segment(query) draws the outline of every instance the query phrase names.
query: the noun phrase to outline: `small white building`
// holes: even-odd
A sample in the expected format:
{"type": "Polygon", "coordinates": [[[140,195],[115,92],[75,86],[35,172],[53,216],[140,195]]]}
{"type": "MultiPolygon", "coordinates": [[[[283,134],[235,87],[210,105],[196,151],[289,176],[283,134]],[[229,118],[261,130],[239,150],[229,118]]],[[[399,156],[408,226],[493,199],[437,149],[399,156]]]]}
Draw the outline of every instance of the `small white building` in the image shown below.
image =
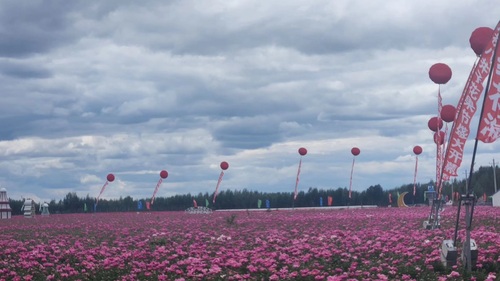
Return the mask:
{"type": "Polygon", "coordinates": [[[42,216],[46,216],[50,215],[49,211],[49,207],[48,203],[44,202],[41,206],[41,214],[42,216]]]}
{"type": "Polygon", "coordinates": [[[0,219],[10,219],[11,217],[11,213],[12,209],[10,207],[9,200],[7,196],[7,192],[5,188],[1,188],[0,191],[0,219]]]}
{"type": "Polygon", "coordinates": [[[25,199],[24,203],[21,210],[22,211],[24,212],[24,217],[27,218],[31,218],[35,216],[35,204],[34,200],[27,198],[29,199],[25,199]]]}
{"type": "Polygon", "coordinates": [[[492,205],[498,207],[500,207],[500,191],[496,192],[493,196],[492,194],[492,205]]]}

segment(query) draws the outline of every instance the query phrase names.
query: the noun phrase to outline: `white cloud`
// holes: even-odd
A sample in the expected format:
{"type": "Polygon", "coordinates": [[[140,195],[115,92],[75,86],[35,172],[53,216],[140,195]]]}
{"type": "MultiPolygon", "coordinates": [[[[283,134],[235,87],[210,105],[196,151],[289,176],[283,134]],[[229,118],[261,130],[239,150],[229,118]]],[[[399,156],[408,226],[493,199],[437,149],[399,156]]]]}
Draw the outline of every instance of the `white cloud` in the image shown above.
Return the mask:
{"type": "MultiPolygon", "coordinates": [[[[223,188],[244,188],[268,191],[292,191],[299,159],[297,149],[302,146],[310,151],[303,159],[300,189],[312,186],[327,188],[348,186],[352,161],[351,148],[358,145],[362,152],[356,159],[353,189],[362,190],[375,183],[390,188],[412,182],[414,166],[413,145],[421,145],[425,151],[419,158],[419,180],[426,181],[435,177],[435,147],[426,121],[437,112],[437,86],[429,80],[428,71],[432,63],[445,62],[453,69],[452,80],[440,88],[444,104],[456,104],[475,59],[468,41],[471,32],[478,26],[494,26],[497,22],[496,3],[467,1],[421,1],[413,3],[390,1],[381,4],[362,1],[293,1],[276,3],[237,1],[126,2],[109,2],[90,5],[85,2],[54,8],[58,13],[48,13],[36,3],[21,7],[14,3],[0,3],[0,21],[6,33],[0,40],[0,89],[3,98],[0,108],[0,183],[16,196],[27,194],[45,199],[60,198],[71,191],[96,197],[108,173],[114,173],[118,179],[106,188],[105,199],[123,196],[150,197],[161,169],[167,169],[170,175],[163,183],[160,194],[213,192],[222,160],[229,161],[230,167],[225,176],[223,188]],[[43,18],[58,23],[49,30],[36,24],[43,18]],[[10,16],[32,11],[33,17],[15,20],[10,16]],[[433,18],[433,23],[425,22],[422,18],[433,18]]],[[[476,165],[488,165],[497,154],[497,144],[479,146],[476,165]]],[[[469,169],[472,147],[470,139],[461,169],[469,169]]]]}

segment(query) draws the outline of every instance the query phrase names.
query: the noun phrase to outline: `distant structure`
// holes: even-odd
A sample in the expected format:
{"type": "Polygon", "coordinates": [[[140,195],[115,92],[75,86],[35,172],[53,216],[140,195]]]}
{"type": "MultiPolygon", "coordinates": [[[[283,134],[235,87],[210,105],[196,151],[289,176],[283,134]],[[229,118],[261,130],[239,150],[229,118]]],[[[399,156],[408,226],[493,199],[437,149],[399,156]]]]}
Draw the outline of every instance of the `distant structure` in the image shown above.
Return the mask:
{"type": "Polygon", "coordinates": [[[24,203],[21,209],[24,213],[24,217],[27,218],[31,218],[35,216],[35,204],[34,200],[28,198],[26,199],[25,199],[24,203]]]}
{"type": "Polygon", "coordinates": [[[187,213],[192,214],[210,214],[212,213],[212,209],[205,207],[190,207],[184,211],[187,213]]]}
{"type": "Polygon", "coordinates": [[[492,205],[496,207],[500,207],[500,191],[496,192],[492,197],[492,205]]]}
{"type": "Polygon", "coordinates": [[[44,216],[48,216],[50,215],[48,207],[49,207],[48,203],[44,202],[41,206],[41,215],[44,216]]]}
{"type": "Polygon", "coordinates": [[[429,184],[427,191],[425,191],[425,200],[427,200],[428,207],[429,206],[431,206],[433,202],[434,199],[436,199],[436,193],[434,189],[434,186],[430,185],[429,184]]]}
{"type": "Polygon", "coordinates": [[[7,192],[5,188],[1,188],[0,191],[0,219],[10,219],[12,210],[10,207],[9,202],[9,200],[7,196],[7,192]]]}

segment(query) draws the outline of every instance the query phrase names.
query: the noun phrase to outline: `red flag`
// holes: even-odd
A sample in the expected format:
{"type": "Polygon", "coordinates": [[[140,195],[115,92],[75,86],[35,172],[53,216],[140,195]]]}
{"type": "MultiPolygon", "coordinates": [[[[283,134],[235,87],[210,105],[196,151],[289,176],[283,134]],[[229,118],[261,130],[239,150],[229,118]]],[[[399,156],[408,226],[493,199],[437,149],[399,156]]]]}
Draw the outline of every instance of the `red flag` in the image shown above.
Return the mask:
{"type": "Polygon", "coordinates": [[[198,206],[197,202],[194,198],[193,200],[193,204],[194,208],[197,208],[198,206]]]}
{"type": "Polygon", "coordinates": [[[151,204],[149,201],[146,201],[146,209],[149,210],[150,210],[151,204]]]}
{"type": "Polygon", "coordinates": [[[493,63],[492,70],[491,82],[487,93],[485,98],[483,112],[480,123],[479,127],[478,140],[479,140],[485,143],[491,143],[500,137],[500,60],[498,44],[497,45],[497,49],[496,58],[493,63]]]}
{"type": "Polygon", "coordinates": [[[96,201],[95,205],[97,205],[99,201],[100,197],[104,191],[109,182],[110,181],[106,181],[104,185],[103,185],[99,194],[97,198],[96,197],[96,201]]]}
{"type": "Polygon", "coordinates": [[[157,193],[162,182],[162,178],[160,178],[155,188],[153,195],[152,194],[151,204],[154,204],[155,197],[157,193]]]}
{"type": "MultiPolygon", "coordinates": [[[[442,160],[443,162],[442,155],[442,147],[441,143],[444,143],[444,140],[441,139],[442,135],[438,125],[438,129],[436,133],[434,135],[434,140],[437,146],[436,157],[436,188],[439,195],[441,192],[441,176],[442,160]]],[[[438,105],[437,124],[440,124],[442,122],[441,117],[442,102],[442,98],[440,92],[440,87],[439,85],[438,94],[438,105]]]]}
{"type": "Polygon", "coordinates": [[[477,64],[475,64],[470,74],[459,102],[457,106],[457,112],[455,121],[451,130],[449,144],[446,151],[443,166],[443,180],[449,180],[451,176],[458,176],[457,171],[461,164],[466,140],[470,133],[470,122],[477,109],[477,103],[483,91],[483,83],[490,71],[493,52],[496,45],[500,29],[500,21],[495,29],[492,37],[481,56],[477,64]]]}
{"type": "Polygon", "coordinates": [[[214,194],[213,201],[214,205],[215,204],[217,195],[218,194],[218,190],[223,177],[224,173],[225,172],[221,171],[216,187],[214,194]]]}
{"type": "Polygon", "coordinates": [[[296,200],[298,193],[298,187],[300,172],[301,168],[302,158],[300,158],[298,169],[296,180],[296,182],[294,192],[294,200],[296,200]]]}
{"type": "Polygon", "coordinates": [[[333,202],[333,197],[332,196],[328,196],[328,206],[332,206],[333,202]]]}
{"type": "Polygon", "coordinates": [[[351,197],[352,183],[352,179],[354,166],[355,162],[355,158],[353,158],[353,160],[351,170],[350,180],[349,193],[349,199],[353,198],[351,197]]]}
{"type": "Polygon", "coordinates": [[[418,155],[416,155],[415,169],[414,176],[414,181],[413,192],[413,196],[417,195],[416,194],[416,179],[417,175],[418,161],[418,155]]]}

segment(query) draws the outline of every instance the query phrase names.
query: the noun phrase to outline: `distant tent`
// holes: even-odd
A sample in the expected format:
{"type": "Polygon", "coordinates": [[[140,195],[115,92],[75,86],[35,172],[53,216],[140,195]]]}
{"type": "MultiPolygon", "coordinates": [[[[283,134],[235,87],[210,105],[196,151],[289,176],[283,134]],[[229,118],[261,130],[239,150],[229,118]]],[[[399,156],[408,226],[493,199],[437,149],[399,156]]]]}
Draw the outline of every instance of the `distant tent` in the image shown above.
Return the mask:
{"type": "Polygon", "coordinates": [[[492,205],[496,207],[500,207],[500,191],[497,192],[493,195],[491,196],[492,200],[492,205]]]}

